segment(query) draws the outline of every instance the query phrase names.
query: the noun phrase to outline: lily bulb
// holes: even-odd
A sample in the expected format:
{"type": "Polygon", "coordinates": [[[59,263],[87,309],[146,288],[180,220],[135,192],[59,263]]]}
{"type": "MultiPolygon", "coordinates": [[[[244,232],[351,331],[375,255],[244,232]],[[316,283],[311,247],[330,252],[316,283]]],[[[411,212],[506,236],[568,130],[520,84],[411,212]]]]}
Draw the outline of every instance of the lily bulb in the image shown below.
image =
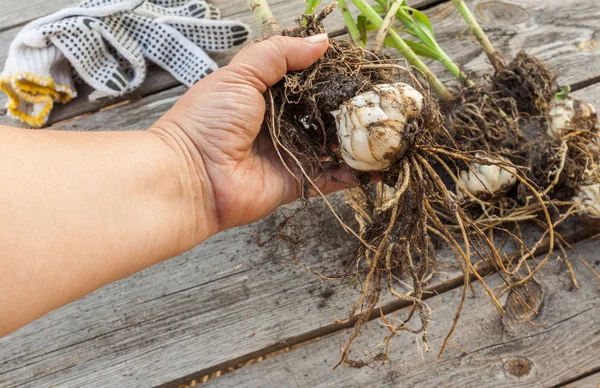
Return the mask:
{"type": "Polygon", "coordinates": [[[600,184],[594,184],[592,185],[582,186],[579,190],[578,194],[572,199],[575,202],[581,203],[580,208],[582,210],[588,215],[594,217],[600,217],[600,184]]]}
{"type": "MultiPolygon", "coordinates": [[[[493,195],[507,191],[516,184],[517,178],[508,171],[496,165],[486,165],[475,163],[471,163],[469,171],[460,171],[458,180],[461,187],[474,196],[479,198],[485,196],[493,195]]],[[[497,163],[500,162],[508,162],[508,159],[498,156],[493,158],[483,154],[475,153],[477,158],[497,163]]],[[[459,198],[464,199],[464,193],[457,187],[457,193],[459,198]]],[[[512,172],[516,173],[515,167],[505,167],[512,172]]]]}
{"type": "Polygon", "coordinates": [[[596,109],[590,104],[584,101],[570,97],[569,97],[564,100],[553,100],[549,114],[550,120],[550,124],[547,131],[548,135],[559,138],[566,134],[571,127],[572,122],[577,119],[588,119],[596,115],[596,109]]]}
{"type": "Polygon", "coordinates": [[[339,110],[330,113],[336,118],[336,123],[341,155],[346,164],[353,169],[363,171],[381,171],[387,169],[405,149],[406,145],[404,141],[405,135],[404,131],[409,120],[419,117],[423,106],[423,96],[411,86],[403,83],[383,84],[374,86],[373,90],[358,95],[341,105],[339,110]]]}

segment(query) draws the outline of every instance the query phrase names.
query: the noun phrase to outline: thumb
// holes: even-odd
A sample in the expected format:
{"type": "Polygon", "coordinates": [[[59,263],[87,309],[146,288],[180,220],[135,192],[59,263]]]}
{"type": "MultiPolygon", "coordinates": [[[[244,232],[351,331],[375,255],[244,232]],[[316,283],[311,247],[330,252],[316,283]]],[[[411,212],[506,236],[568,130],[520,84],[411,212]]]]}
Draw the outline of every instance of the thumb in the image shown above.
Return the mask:
{"type": "Polygon", "coordinates": [[[283,78],[288,71],[302,70],[313,64],[324,54],[328,47],[328,37],[326,33],[303,38],[278,36],[256,43],[252,43],[239,53],[230,63],[231,70],[238,70],[247,73],[262,94],[268,87],[273,85],[283,78]]]}

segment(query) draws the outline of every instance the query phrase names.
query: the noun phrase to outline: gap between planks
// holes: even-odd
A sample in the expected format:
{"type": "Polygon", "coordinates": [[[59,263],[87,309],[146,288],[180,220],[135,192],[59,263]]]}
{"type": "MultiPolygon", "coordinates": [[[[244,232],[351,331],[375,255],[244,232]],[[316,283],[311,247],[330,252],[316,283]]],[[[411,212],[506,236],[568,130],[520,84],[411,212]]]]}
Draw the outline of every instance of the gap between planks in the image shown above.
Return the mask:
{"type": "MultiPolygon", "coordinates": [[[[209,386],[239,386],[241,382],[249,386],[280,386],[283,381],[295,381],[297,386],[398,386],[398,379],[408,386],[433,386],[437,383],[446,386],[448,381],[457,381],[453,385],[471,387],[490,386],[559,386],[595,388],[593,377],[599,366],[595,350],[599,343],[594,333],[597,328],[594,311],[600,308],[597,298],[597,278],[580,263],[576,261],[575,266],[580,274],[582,287],[575,292],[564,269],[547,266],[539,276],[537,286],[523,291],[528,299],[535,302],[535,312],[529,314],[516,303],[517,298],[506,298],[507,314],[500,316],[492,305],[483,301],[484,295],[471,299],[471,308],[463,310],[463,320],[453,337],[454,351],[449,350],[442,360],[435,362],[436,352],[429,352],[424,358],[408,356],[404,351],[415,342],[409,335],[400,337],[392,350],[394,365],[389,364],[373,373],[368,367],[361,370],[350,368],[337,373],[315,369],[339,358],[338,341],[334,338],[325,338],[281,355],[208,381],[209,386]],[[528,370],[521,374],[520,365],[528,366],[528,370]],[[514,367],[510,367],[509,361],[515,362],[514,367]],[[585,335],[578,330],[586,330],[585,335]]],[[[452,317],[461,290],[453,290],[451,296],[441,295],[433,302],[445,317],[452,317]]],[[[430,333],[430,346],[439,347],[446,333],[447,327],[451,322],[438,322],[430,333]]],[[[568,251],[597,258],[595,241],[574,246],[568,251]]],[[[496,286],[504,283],[500,277],[494,275],[488,279],[496,286]]],[[[379,338],[386,330],[380,325],[373,329],[379,338]]],[[[476,290],[481,291],[480,283],[475,282],[476,290]]]]}
{"type": "Polygon", "coordinates": [[[555,385],[550,388],[563,388],[561,387],[570,388],[585,388],[582,386],[588,387],[588,383],[590,384],[589,387],[593,387],[596,388],[600,387],[600,366],[578,376],[556,385],[555,385]]]}
{"type": "MultiPolygon", "coordinates": [[[[317,340],[335,335],[343,330],[353,327],[359,316],[355,315],[352,320],[345,324],[333,323],[288,339],[258,350],[199,371],[194,373],[160,385],[156,388],[168,388],[183,385],[193,380],[199,380],[206,376],[221,372],[223,376],[230,370],[240,370],[247,366],[248,362],[291,347],[295,349],[309,344],[317,340]]],[[[424,301],[464,286],[463,278],[461,274],[433,287],[424,287],[424,301]]],[[[372,309],[368,322],[379,318],[381,313],[388,315],[411,306],[409,302],[396,300],[372,309]]],[[[600,236],[600,228],[587,228],[563,236],[568,243],[573,245],[600,236]]],[[[498,272],[492,263],[486,263],[482,265],[474,265],[482,278],[498,272]]],[[[537,251],[536,257],[547,253],[549,248],[548,244],[544,243],[537,251]]],[[[475,275],[471,274],[470,283],[479,283],[475,275]]],[[[512,261],[515,257],[511,254],[504,263],[512,261]]],[[[587,374],[580,377],[586,377],[587,374]]],[[[596,373],[594,370],[591,374],[596,373]]]]}
{"type": "Polygon", "coordinates": [[[154,94],[156,94],[155,92],[154,94]]]}

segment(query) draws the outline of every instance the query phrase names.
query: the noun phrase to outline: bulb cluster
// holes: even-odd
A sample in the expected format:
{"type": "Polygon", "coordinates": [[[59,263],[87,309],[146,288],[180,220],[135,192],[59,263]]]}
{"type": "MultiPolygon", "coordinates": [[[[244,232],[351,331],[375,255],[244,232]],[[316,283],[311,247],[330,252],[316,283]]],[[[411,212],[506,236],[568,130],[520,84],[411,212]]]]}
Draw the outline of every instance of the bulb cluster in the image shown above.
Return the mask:
{"type": "Polygon", "coordinates": [[[409,121],[420,116],[423,105],[423,96],[411,86],[403,83],[383,84],[374,86],[372,91],[365,92],[356,96],[341,105],[340,109],[330,113],[336,118],[337,131],[340,147],[340,154],[347,165],[356,170],[365,171],[382,171],[388,169],[392,163],[401,157],[407,146],[405,139],[405,129],[409,121]]]}
{"type": "Polygon", "coordinates": [[[548,135],[553,137],[560,138],[565,135],[568,131],[572,129],[574,121],[579,120],[588,120],[596,115],[596,109],[590,104],[584,101],[570,97],[563,100],[553,100],[549,114],[550,120],[547,131],[548,135]]]}
{"type": "MultiPolygon", "coordinates": [[[[515,174],[517,170],[513,167],[501,167],[495,164],[489,165],[475,163],[471,163],[468,171],[464,170],[460,172],[458,181],[460,187],[457,188],[457,195],[462,199],[465,194],[463,190],[478,198],[493,196],[503,193],[507,191],[516,184],[517,180],[515,174]]],[[[503,157],[497,156],[493,158],[481,153],[475,153],[477,158],[489,161],[493,163],[508,163],[507,159],[503,157]]]]}

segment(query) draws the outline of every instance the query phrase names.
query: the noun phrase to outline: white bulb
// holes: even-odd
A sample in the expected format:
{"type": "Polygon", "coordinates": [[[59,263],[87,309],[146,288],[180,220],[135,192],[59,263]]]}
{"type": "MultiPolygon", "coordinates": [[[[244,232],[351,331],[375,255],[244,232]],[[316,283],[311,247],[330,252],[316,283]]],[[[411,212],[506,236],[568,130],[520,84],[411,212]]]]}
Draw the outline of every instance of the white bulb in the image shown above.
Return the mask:
{"type": "Polygon", "coordinates": [[[549,113],[550,120],[550,124],[547,131],[548,135],[559,138],[565,135],[571,129],[573,120],[577,118],[582,119],[588,119],[595,115],[596,115],[596,109],[590,104],[585,101],[569,97],[564,100],[553,100],[551,104],[551,109],[549,113]]]}
{"type": "Polygon", "coordinates": [[[578,194],[572,199],[575,202],[581,203],[580,209],[588,215],[594,217],[600,217],[600,184],[594,184],[592,185],[582,186],[579,190],[578,194]]]}
{"type": "MultiPolygon", "coordinates": [[[[460,186],[471,194],[476,197],[481,197],[487,195],[495,195],[501,192],[507,191],[516,184],[517,178],[509,172],[517,173],[515,167],[506,167],[509,171],[496,165],[486,165],[475,163],[471,163],[469,171],[461,170],[458,178],[460,186]]],[[[479,153],[474,156],[480,159],[487,160],[491,162],[508,162],[508,160],[500,156],[492,157],[479,153]]],[[[457,187],[457,193],[460,198],[464,198],[464,194],[461,189],[457,187]]]]}
{"type": "Polygon", "coordinates": [[[347,165],[354,169],[362,171],[380,171],[388,168],[402,149],[404,144],[404,130],[408,121],[419,116],[423,105],[423,96],[411,86],[403,83],[383,84],[374,86],[373,90],[358,95],[341,105],[340,109],[330,113],[335,117],[340,147],[340,153],[347,165]]]}

